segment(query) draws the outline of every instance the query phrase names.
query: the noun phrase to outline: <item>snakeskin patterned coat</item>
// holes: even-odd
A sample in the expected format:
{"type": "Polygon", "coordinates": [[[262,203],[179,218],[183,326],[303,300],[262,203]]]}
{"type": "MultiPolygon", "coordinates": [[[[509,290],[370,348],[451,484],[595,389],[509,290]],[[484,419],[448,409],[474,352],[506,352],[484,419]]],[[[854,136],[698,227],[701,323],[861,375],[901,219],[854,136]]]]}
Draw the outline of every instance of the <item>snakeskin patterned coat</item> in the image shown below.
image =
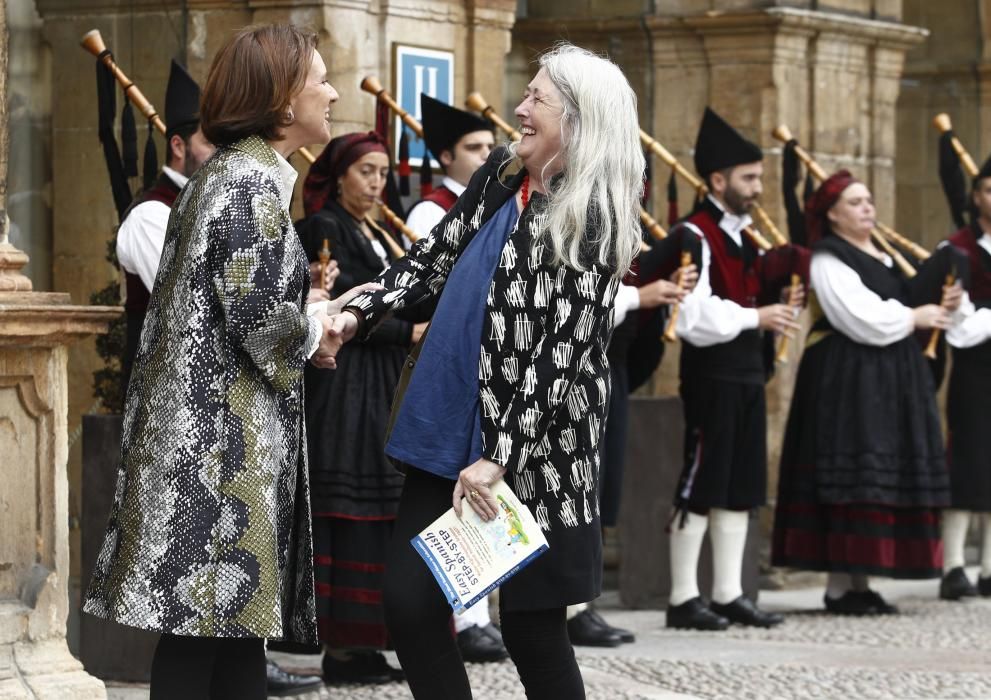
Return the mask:
{"type": "MultiPolygon", "coordinates": [[[[614,272],[590,261],[593,257],[584,252],[586,272],[552,264],[544,244],[534,240],[547,201],[543,196],[535,192],[506,242],[489,290],[480,351],[479,386],[484,457],[507,468],[506,481],[530,508],[548,539],[550,550],[502,586],[502,602],[509,610],[540,609],[593,600],[600,594],[602,565],[598,499],[599,444],[603,436],[610,389],[610,373],[605,351],[612,331],[612,307],[619,281],[614,272]]],[[[409,254],[392,265],[378,280],[386,289],[357,297],[351,303],[364,317],[362,333],[366,333],[388,313],[440,295],[453,265],[485,222],[519,189],[525,172],[516,161],[506,164],[507,150],[495,149],[486,164],[476,172],[463,195],[428,237],[414,245],[409,254]]],[[[601,233],[590,226],[584,240],[590,241],[601,233]]],[[[411,356],[407,370],[416,363],[411,356]]]]}
{"type": "Polygon", "coordinates": [[[209,637],[264,637],[316,642],[302,380],[308,350],[317,342],[321,327],[302,310],[309,284],[306,258],[290,219],[283,171],[276,153],[259,137],[250,137],[219,151],[193,176],[173,206],[159,270],[143,330],[125,407],[121,463],[114,505],[104,543],[84,605],[86,612],[127,625],[176,634],[209,637]]]}

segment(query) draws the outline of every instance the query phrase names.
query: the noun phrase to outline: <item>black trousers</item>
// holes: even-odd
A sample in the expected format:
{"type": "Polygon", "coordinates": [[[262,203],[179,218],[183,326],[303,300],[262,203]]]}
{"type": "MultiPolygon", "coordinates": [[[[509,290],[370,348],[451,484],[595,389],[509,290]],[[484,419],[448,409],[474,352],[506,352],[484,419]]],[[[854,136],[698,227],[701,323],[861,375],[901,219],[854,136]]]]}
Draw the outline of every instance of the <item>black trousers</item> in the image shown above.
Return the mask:
{"type": "MultiPolygon", "coordinates": [[[[426,565],[410,544],[410,540],[451,506],[454,482],[409,466],[395,525],[394,537],[387,561],[383,595],[387,627],[414,697],[420,700],[469,700],[472,696],[464,664],[450,627],[451,609],[426,565]]],[[[565,607],[546,610],[500,611],[501,629],[505,644],[516,666],[528,698],[535,700],[580,700],[585,697],[583,682],[567,632],[565,607]]]]}
{"type": "Polygon", "coordinates": [[[193,637],[163,634],[158,643],[152,662],[150,700],[263,700],[267,697],[266,686],[266,665],[264,640],[259,638],[215,638],[193,637]]]}

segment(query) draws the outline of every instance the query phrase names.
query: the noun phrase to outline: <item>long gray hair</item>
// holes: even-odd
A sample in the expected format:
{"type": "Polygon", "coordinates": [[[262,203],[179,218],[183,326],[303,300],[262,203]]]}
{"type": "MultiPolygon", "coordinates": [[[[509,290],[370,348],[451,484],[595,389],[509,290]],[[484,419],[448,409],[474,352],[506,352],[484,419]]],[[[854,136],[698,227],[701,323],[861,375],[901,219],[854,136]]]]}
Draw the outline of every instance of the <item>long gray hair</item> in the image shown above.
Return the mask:
{"type": "MultiPolygon", "coordinates": [[[[539,63],[560,94],[563,108],[561,124],[563,171],[547,194],[548,210],[538,237],[548,245],[555,264],[563,264],[583,272],[588,249],[595,251],[594,260],[605,267],[614,267],[614,276],[621,277],[627,272],[640,247],[639,204],[643,188],[645,161],[640,143],[636,96],[621,70],[611,61],[568,43],[560,43],[540,57],[539,63]],[[586,240],[586,228],[597,232],[586,240]]],[[[509,148],[515,156],[515,146],[509,148]]]]}

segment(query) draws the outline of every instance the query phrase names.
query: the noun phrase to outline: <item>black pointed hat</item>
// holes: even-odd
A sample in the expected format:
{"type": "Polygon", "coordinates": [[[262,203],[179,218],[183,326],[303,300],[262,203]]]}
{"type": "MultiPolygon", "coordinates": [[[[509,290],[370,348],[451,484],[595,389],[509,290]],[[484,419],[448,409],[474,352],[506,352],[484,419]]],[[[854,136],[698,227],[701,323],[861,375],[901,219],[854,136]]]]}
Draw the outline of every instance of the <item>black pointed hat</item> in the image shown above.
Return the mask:
{"type": "Polygon", "coordinates": [[[169,137],[179,128],[199,123],[200,93],[200,87],[180,64],[172,59],[165,99],[165,112],[164,119],[167,131],[166,136],[169,137]]]}
{"type": "Polygon", "coordinates": [[[458,109],[425,94],[421,92],[420,100],[424,140],[429,151],[437,158],[443,150],[451,150],[462,137],[469,133],[485,130],[491,131],[493,127],[489,121],[473,113],[458,109]]]}
{"type": "Polygon", "coordinates": [[[697,136],[694,159],[696,171],[700,176],[705,177],[715,171],[739,165],[761,161],[764,154],[758,145],[746,139],[716,113],[707,107],[697,136]]]}
{"type": "Polygon", "coordinates": [[[991,177],[991,157],[989,157],[983,164],[974,179],[974,186],[980,180],[986,178],[991,177]]]}

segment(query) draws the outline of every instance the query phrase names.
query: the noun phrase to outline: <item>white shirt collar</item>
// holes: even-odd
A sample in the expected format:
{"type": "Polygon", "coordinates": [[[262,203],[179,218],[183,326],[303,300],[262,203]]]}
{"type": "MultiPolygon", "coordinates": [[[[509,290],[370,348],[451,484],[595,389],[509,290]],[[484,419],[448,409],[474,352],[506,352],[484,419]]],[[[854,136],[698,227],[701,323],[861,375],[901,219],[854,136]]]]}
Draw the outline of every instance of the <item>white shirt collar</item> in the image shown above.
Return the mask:
{"type": "Polygon", "coordinates": [[[445,175],[442,181],[442,185],[454,193],[455,195],[459,196],[466,190],[466,186],[461,184],[450,177],[445,175]]]}
{"type": "Polygon", "coordinates": [[[276,157],[283,186],[282,196],[284,207],[289,208],[295,184],[298,174],[294,167],[280,154],[273,149],[276,157]]]}
{"type": "Polygon", "coordinates": [[[720,228],[726,232],[738,245],[742,245],[742,230],[752,224],[752,220],[749,214],[745,214],[740,216],[728,211],[716,198],[709,194],[707,196],[710,202],[720,210],[723,215],[719,222],[720,228]]]}
{"type": "Polygon", "coordinates": [[[162,170],[164,174],[172,180],[175,185],[182,189],[187,183],[189,178],[168,166],[163,166],[162,170]]]}

